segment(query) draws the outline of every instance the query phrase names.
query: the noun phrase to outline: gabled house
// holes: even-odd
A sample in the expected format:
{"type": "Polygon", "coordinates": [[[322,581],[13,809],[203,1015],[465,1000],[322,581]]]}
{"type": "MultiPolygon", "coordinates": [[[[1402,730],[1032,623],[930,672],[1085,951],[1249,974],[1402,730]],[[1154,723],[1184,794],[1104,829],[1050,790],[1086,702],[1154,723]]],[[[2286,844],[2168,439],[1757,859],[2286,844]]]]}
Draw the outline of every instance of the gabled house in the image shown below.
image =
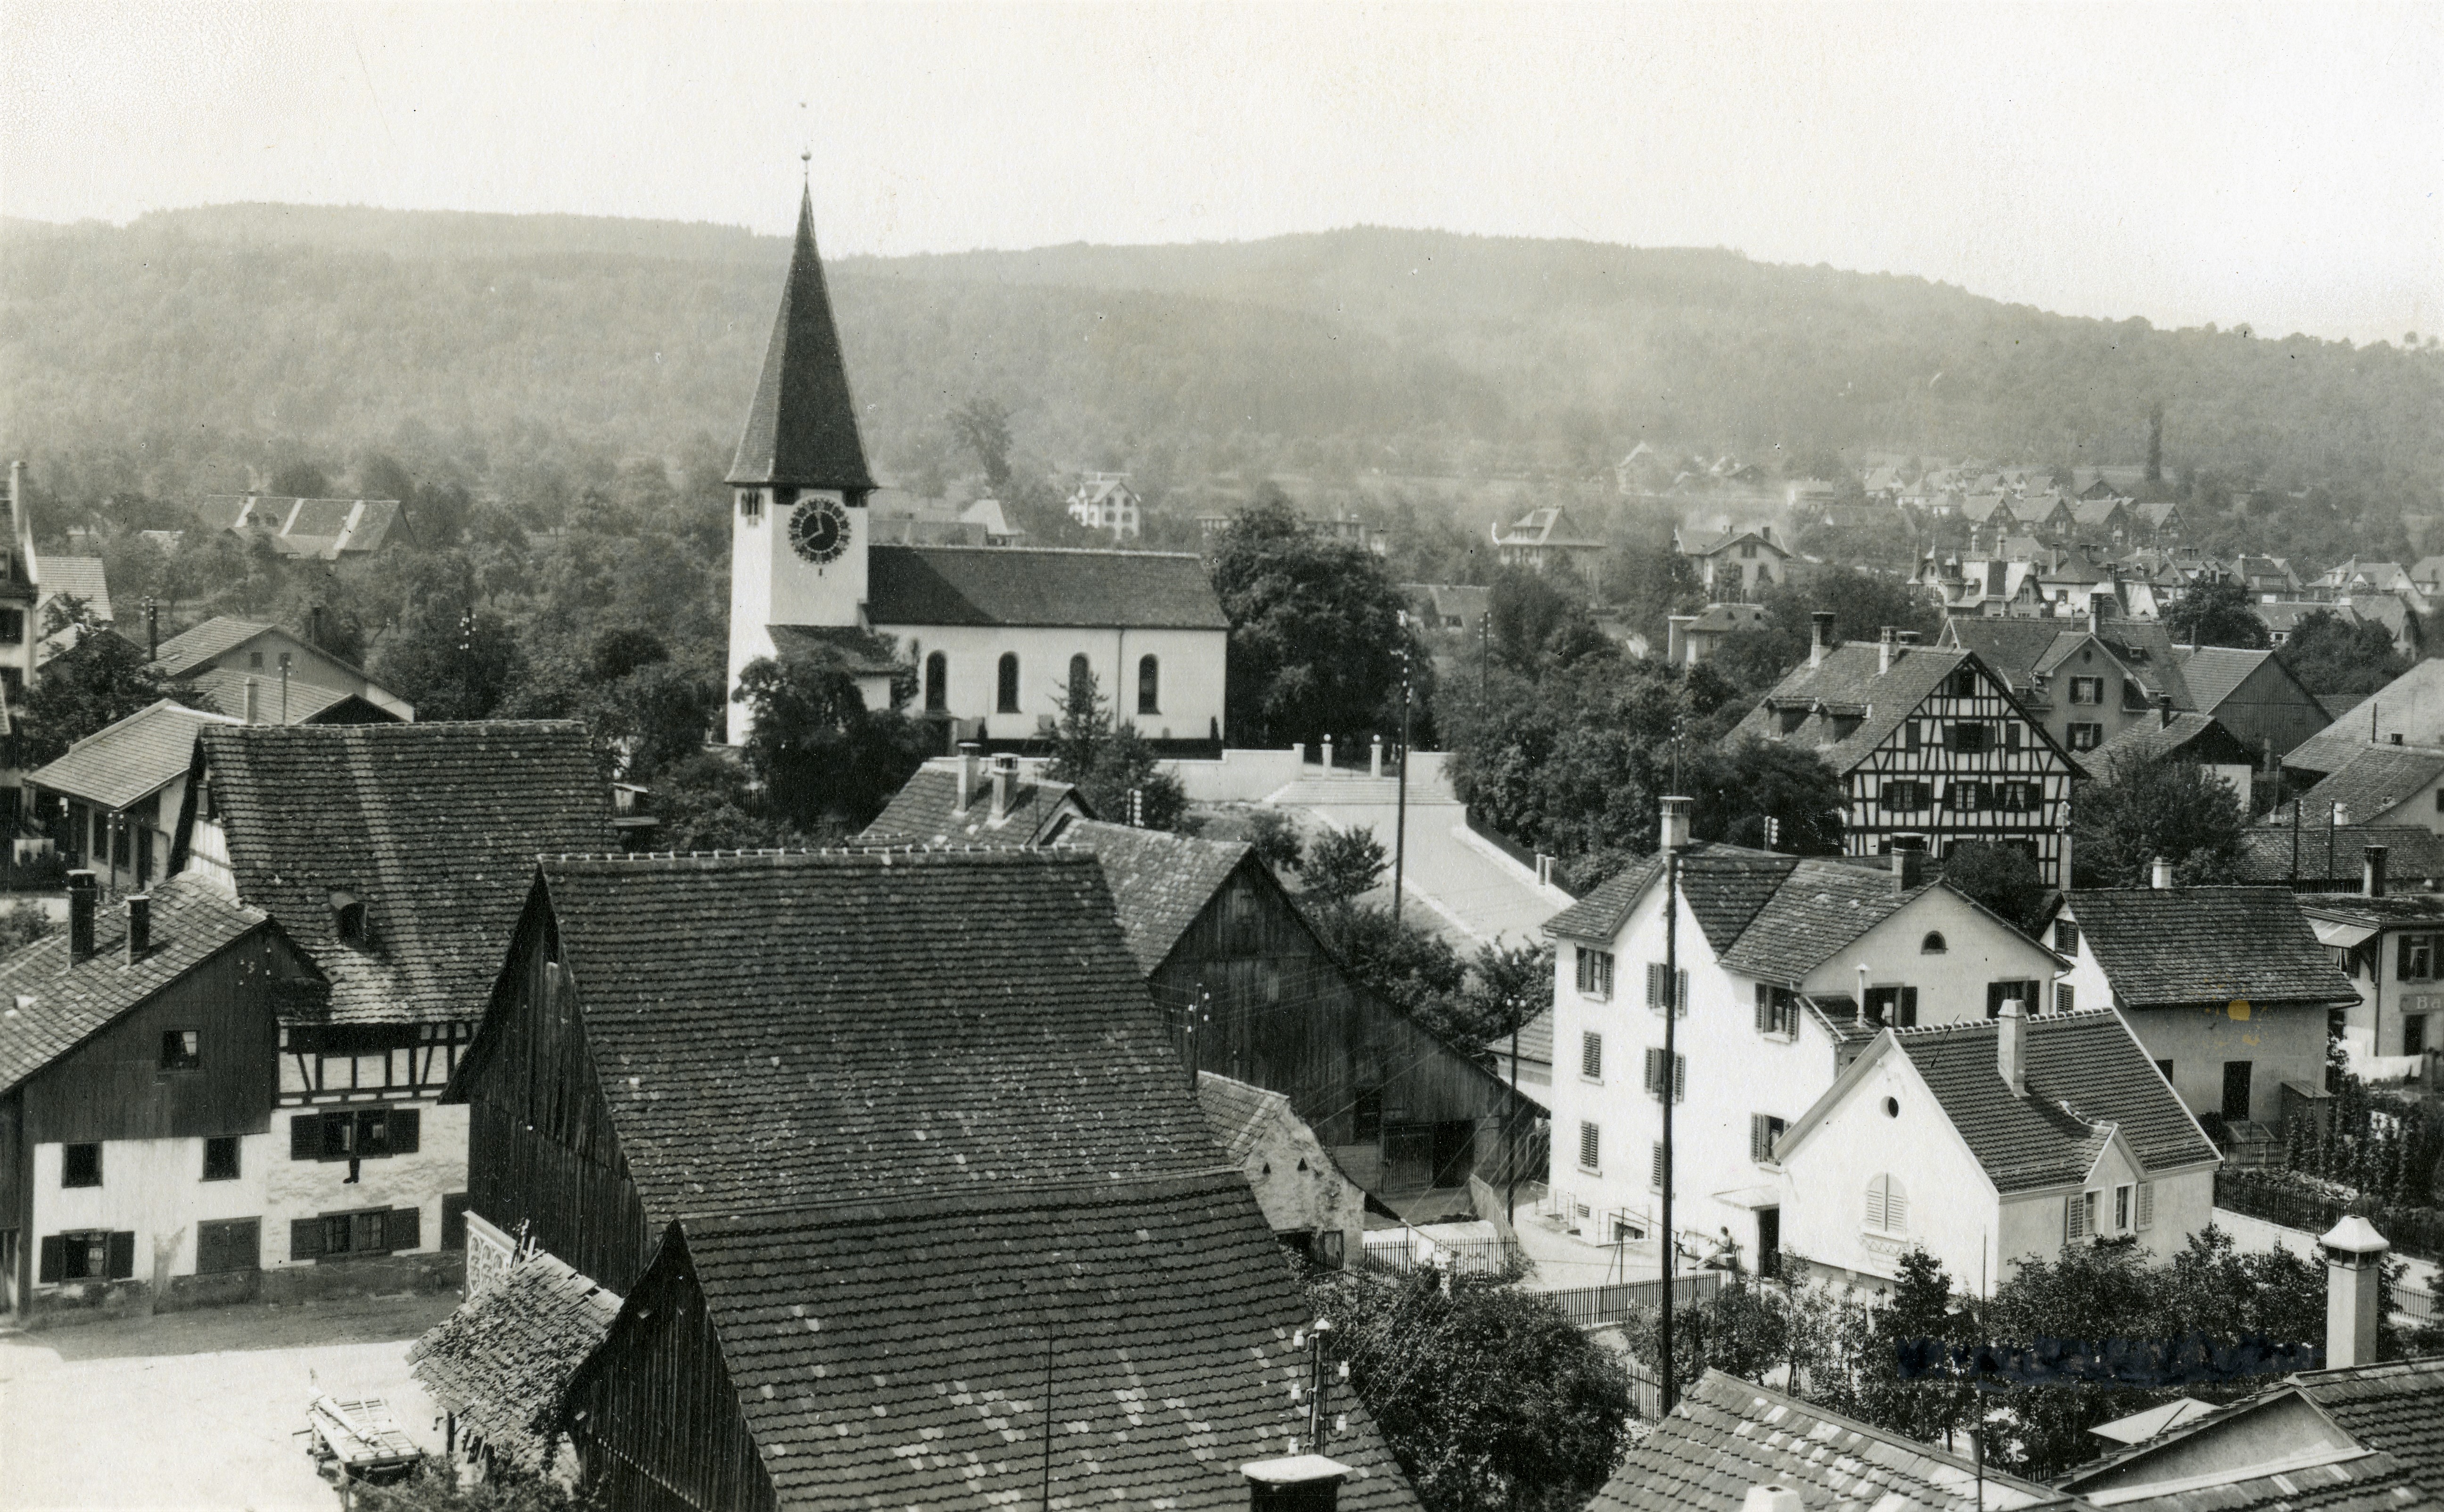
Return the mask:
{"type": "Polygon", "coordinates": [[[2332,723],[2323,704],[2271,651],[2200,646],[2179,648],[2175,655],[2179,673],[2190,690],[2193,711],[2209,714],[2251,748],[2270,751],[2290,767],[2289,753],[2332,723]]]}
{"type": "Polygon", "coordinates": [[[2226,576],[2242,583],[2250,594],[2262,601],[2300,599],[2305,584],[2285,558],[2242,553],[2227,565],[2226,576]]]}
{"type": "Polygon", "coordinates": [[[281,1016],[271,1109],[286,1145],[268,1187],[270,1241],[289,1262],[355,1263],[367,1255],[458,1248],[468,1182],[465,1111],[437,1103],[467,1047],[524,902],[534,855],[614,847],[607,794],[585,727],[576,722],[506,722],[285,727],[207,724],[197,733],[170,871],[266,913],[314,959],[330,984],[325,1001],[281,1016]]]}
{"type": "Polygon", "coordinates": [[[2309,830],[2333,825],[2418,825],[2444,836],[2444,748],[2391,744],[2363,746],[2343,758],[2341,765],[2298,798],[2299,821],[2309,830]]]}
{"type": "Polygon", "coordinates": [[[2184,526],[2177,504],[2170,501],[2138,503],[2134,508],[2137,523],[2152,544],[2176,544],[2182,539],[2184,526]]]}
{"type": "Polygon", "coordinates": [[[312,1010],[325,984],[315,965],[270,918],[191,879],[175,880],[113,911],[102,908],[90,875],[71,875],[67,926],[0,962],[0,1316],[146,1300],[160,1308],[251,1295],[260,1270],[286,1263],[285,1234],[277,1218],[286,1134],[273,1123],[280,1017],[312,1010]]]}
{"type": "Polygon", "coordinates": [[[1983,666],[2003,679],[2021,707],[2066,749],[2077,754],[2096,750],[2125,731],[2158,720],[2160,700],[2171,698],[2176,709],[2185,709],[2191,698],[2168,634],[2159,626],[2082,617],[2066,619],[2027,619],[1954,616],[1947,618],[1937,644],[1973,652],[1983,666]]]}
{"type": "Polygon", "coordinates": [[[2312,780],[2340,770],[2354,752],[2367,745],[2406,744],[2415,747],[2444,747],[2444,657],[2417,661],[2382,689],[2354,702],[2331,718],[2330,724],[2285,751],[2285,770],[2312,780]]]}
{"type": "Polygon", "coordinates": [[[2296,805],[2287,805],[2243,834],[2244,850],[2236,880],[2259,884],[2282,884],[2303,894],[2363,894],[2368,879],[2367,851],[2383,849],[2392,887],[2408,893],[2444,889],[2444,836],[2423,826],[2404,824],[2379,826],[2294,822],[2296,805]]]}
{"type": "Polygon", "coordinates": [[[197,731],[205,726],[238,722],[163,698],[75,743],[61,758],[27,775],[25,781],[36,813],[46,820],[68,866],[93,870],[106,893],[139,890],[168,875],[172,840],[185,801],[197,731]]]}
{"type": "Polygon", "coordinates": [[[966,843],[1026,845],[1050,843],[1074,821],[1095,817],[1075,785],[1044,778],[1040,765],[1023,766],[1012,754],[995,755],[988,765],[974,743],[968,743],[956,758],[932,760],[915,773],[859,839],[861,844],[932,846],[966,843]]]}
{"type": "Polygon", "coordinates": [[[1956,842],[1972,840],[2024,850],[2056,887],[2070,880],[2068,809],[2071,782],[2086,773],[1974,653],[1953,647],[1916,645],[1887,627],[1879,642],[1835,643],[1830,613],[1815,614],[1810,653],[1733,730],[1732,738],[1755,738],[1815,750],[1842,781],[1846,795],[1844,846],[1855,857],[1915,849],[1938,857],[1956,842]]]}
{"type": "Polygon", "coordinates": [[[2444,893],[2394,891],[2390,881],[2391,847],[2379,844],[2357,847],[2362,868],[2359,887],[2351,893],[2300,894],[2299,906],[2321,942],[2332,950],[2359,994],[2342,1016],[2340,1034],[2354,1070],[2368,1080],[2431,1077],[2428,1054],[2444,1048],[2444,893]]]}
{"type": "Polygon", "coordinates": [[[1089,852],[1100,861],[1126,943],[1189,1064],[1284,1096],[1335,1160],[1382,1208],[1412,1222],[1477,1215],[1478,1185],[1499,1190],[1515,1171],[1524,1180],[1535,1125],[1546,1110],[1487,1069],[1475,1047],[1449,1043],[1360,985],[1323,943],[1251,846],[1081,820],[1061,832],[1059,846],[1089,852]]]}
{"type": "Polygon", "coordinates": [[[1502,566],[1523,566],[1542,574],[1566,563],[1592,591],[1601,586],[1602,562],[1607,543],[1584,531],[1560,506],[1547,506],[1529,510],[1506,529],[1497,522],[1491,528],[1491,540],[1502,566]]]}
{"type": "Polygon", "coordinates": [[[2108,782],[2120,771],[2147,762],[2171,761],[2205,766],[2232,786],[2241,810],[2250,813],[2258,755],[2210,715],[2175,711],[2170,693],[2164,694],[2153,717],[2137,720],[2095,748],[2087,763],[2090,773],[2108,782]]]}
{"type": "Polygon", "coordinates": [[[368,557],[392,544],[415,545],[414,530],[399,501],[307,498],[256,494],[206,496],[194,508],[205,526],[265,542],[278,554],[326,561],[355,560],[368,557]]]}
{"type": "Polygon", "coordinates": [[[2062,983],[2079,1006],[2114,1006],[2186,1104],[2244,1159],[2261,1158],[2295,1113],[2313,1111],[2326,1096],[2325,1050],[2330,1019],[2358,1002],[2358,993],[2308,924],[2293,893],[2281,887],[2175,887],[2167,864],[2158,861],[2151,889],[2073,890],[2060,897],[2049,916],[2054,948],[2074,963],[2062,983]]]}
{"type": "Polygon", "coordinates": [[[153,666],[164,676],[190,688],[220,711],[254,723],[359,723],[415,719],[414,704],[374,681],[360,669],[275,624],[217,616],[160,644],[153,666]],[[350,699],[370,709],[346,706],[350,699]]]}
{"type": "MultiPolygon", "coordinates": [[[[1669,908],[1663,858],[1651,857],[1601,885],[1546,925],[1557,953],[1552,1035],[1553,1190],[1585,1212],[1591,1241],[1656,1238],[1661,1173],[1659,1093],[1668,1079],[1675,1100],[1675,1220],[1683,1236],[1709,1244],[1726,1233],[1760,1274],[1775,1273],[1787,1188],[1774,1162],[1775,1141],[1818,1101],[1850,1058],[1884,1026],[1981,1021],[2007,1003],[2043,1004],[2063,963],[2027,936],[1920,868],[1918,856],[1903,852],[1880,866],[1702,842],[1682,846],[1677,906],[1669,908]],[[1667,920],[1673,920],[1682,1008],[1669,1078],[1662,1065],[1667,920]]],[[[1665,843],[1685,839],[1685,800],[1666,799],[1665,843]]]]}
{"type": "MultiPolygon", "coordinates": [[[[1053,1492],[1078,1500],[1159,1492],[1191,1508],[1245,1504],[1237,1465],[1278,1451],[1306,1419],[1279,1384],[1306,1356],[1293,1336],[1310,1320],[1245,1178],[1215,1143],[1120,931],[1095,858],[1040,849],[548,859],[537,869],[475,1045],[449,1092],[472,1116],[470,1275],[502,1270],[519,1233],[626,1300],[606,1338],[572,1381],[562,1421],[575,1437],[583,1485],[617,1505],[828,1507],[848,1492],[889,1504],[1053,1492]]],[[[1328,1453],[1354,1469],[1342,1503],[1370,1508],[1416,1504],[1361,1405],[1334,1387],[1328,1453]]]]}
{"type": "Polygon", "coordinates": [[[1142,529],[1142,500],[1129,485],[1126,473],[1092,472],[1085,475],[1065,504],[1068,517],[1085,529],[1110,533],[1116,542],[1136,539],[1142,529]]]}
{"type": "Polygon", "coordinates": [[[2129,541],[2132,531],[2131,501],[2113,494],[2107,485],[2102,494],[2095,494],[2096,486],[2092,484],[2090,489],[2070,506],[2074,533],[2081,541],[2121,545],[2129,541]]]}
{"type": "Polygon", "coordinates": [[[1336,1269],[1361,1253],[1365,1193],[1339,1166],[1283,1096],[1207,1071],[1197,1077],[1197,1097],[1211,1132],[1246,1180],[1276,1239],[1313,1264],[1336,1269]]]}
{"type": "Polygon", "coordinates": [[[1899,1257],[1916,1247],[1935,1256],[1963,1291],[1990,1296],[2025,1258],[2049,1259],[2068,1245],[2132,1235],[2154,1259],[2168,1260],[2212,1222],[2216,1149],[2119,1016],[2103,1008],[2027,1016],[2013,1003],[1994,1020],[1883,1031],[1779,1142],[1776,1152],[1788,1191],[1785,1241],[1816,1269],[1873,1283],[1898,1277],[1899,1257]]]}
{"type": "Polygon", "coordinates": [[[1771,586],[1788,581],[1791,553],[1775,540],[1770,526],[1746,529],[1728,529],[1718,535],[1682,545],[1683,554],[1697,559],[1700,580],[1711,599],[1750,601],[1771,586]]]}
{"type": "Polygon", "coordinates": [[[1666,662],[1673,666],[1691,667],[1711,659],[1725,639],[1738,630],[1763,628],[1766,616],[1764,606],[1752,603],[1711,603],[1699,614],[1668,616],[1666,662]]]}
{"type": "Polygon", "coordinates": [[[1403,583],[1399,589],[1409,601],[1412,613],[1419,618],[1430,630],[1456,632],[1464,636],[1474,637],[1486,633],[1491,591],[1489,587],[1469,585],[1403,583]]]}

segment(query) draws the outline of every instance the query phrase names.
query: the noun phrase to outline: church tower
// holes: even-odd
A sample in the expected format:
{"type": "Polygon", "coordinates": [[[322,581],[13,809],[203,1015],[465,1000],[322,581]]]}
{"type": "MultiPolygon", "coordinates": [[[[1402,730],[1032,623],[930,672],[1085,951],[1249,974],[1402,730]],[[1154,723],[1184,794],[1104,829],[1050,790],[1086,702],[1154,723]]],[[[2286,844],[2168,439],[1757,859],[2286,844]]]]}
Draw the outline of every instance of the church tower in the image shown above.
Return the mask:
{"type": "MultiPolygon", "coordinates": [[[[734,489],[728,693],[735,695],[741,671],[756,658],[775,655],[773,625],[860,628],[867,597],[868,500],[875,488],[862,452],[840,342],[814,239],[810,187],[803,197],[792,257],[760,378],[727,482],[734,489]]],[[[727,740],[737,745],[747,734],[748,710],[734,701],[727,706],[727,740]]]]}

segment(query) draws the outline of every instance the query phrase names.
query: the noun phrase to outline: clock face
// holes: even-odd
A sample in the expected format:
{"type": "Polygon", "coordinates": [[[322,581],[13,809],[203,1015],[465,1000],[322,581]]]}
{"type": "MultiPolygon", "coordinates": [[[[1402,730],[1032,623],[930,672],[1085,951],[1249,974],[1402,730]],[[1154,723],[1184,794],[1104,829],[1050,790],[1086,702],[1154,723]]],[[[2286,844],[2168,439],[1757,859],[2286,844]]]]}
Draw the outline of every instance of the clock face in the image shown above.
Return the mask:
{"type": "Polygon", "coordinates": [[[849,544],[850,524],[844,508],[837,500],[822,499],[801,504],[790,520],[789,532],[792,546],[804,560],[818,564],[828,563],[842,556],[849,544]]]}

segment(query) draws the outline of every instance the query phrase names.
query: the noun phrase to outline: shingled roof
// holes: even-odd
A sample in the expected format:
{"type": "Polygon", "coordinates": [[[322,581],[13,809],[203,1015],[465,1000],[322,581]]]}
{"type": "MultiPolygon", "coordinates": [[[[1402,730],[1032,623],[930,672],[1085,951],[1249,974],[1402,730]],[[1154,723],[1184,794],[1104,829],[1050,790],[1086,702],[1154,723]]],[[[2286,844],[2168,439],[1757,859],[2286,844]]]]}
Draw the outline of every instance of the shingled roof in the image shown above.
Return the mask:
{"type": "MultiPolygon", "coordinates": [[[[472,1017],[482,1011],[528,893],[537,854],[604,851],[615,846],[606,787],[584,726],[577,722],[498,722],[323,726],[207,725],[197,735],[238,898],[266,910],[315,954],[332,979],[331,1011],[335,1022],[416,1022],[472,1017]],[[352,894],[364,907],[370,946],[339,940],[333,893],[352,894]]],[[[173,871],[189,860],[190,825],[181,823],[173,871]]]]}
{"type": "MultiPolygon", "coordinates": [[[[1057,1503],[1243,1510],[1250,1495],[1239,1466],[1280,1455],[1305,1419],[1288,1388],[1307,1366],[1296,1336],[1312,1318],[1240,1173],[1222,1170],[1160,1181],[1083,1185],[1058,1190],[975,1189],[955,1200],[826,1208],[745,1220],[692,1220],[675,1226],[614,1331],[639,1326],[656,1290],[693,1279],[721,1347],[730,1383],[780,1506],[976,1506],[1038,1493],[1046,1464],[1057,1503]]],[[[1417,1502],[1357,1396],[1336,1384],[1330,1410],[1348,1418],[1328,1451],[1353,1469],[1338,1503],[1356,1512],[1416,1508],[1417,1502]]]]}
{"type": "Polygon", "coordinates": [[[875,489],[862,451],[842,350],[814,235],[810,188],[803,195],[791,261],[761,375],[727,481],[733,485],[773,484],[860,492],[875,489]]]}
{"type": "Polygon", "coordinates": [[[2356,1004],[2359,994],[2316,937],[2289,889],[2275,887],[2229,886],[2072,891],[2064,895],[2086,946],[2096,955],[2119,1004],[2132,1007],[2221,1005],[2239,999],[2254,1004],[2356,1004]]]}
{"type": "MultiPolygon", "coordinates": [[[[709,857],[567,857],[544,862],[532,908],[549,908],[623,1157],[649,1214],[722,1213],[1082,1180],[1122,1181],[1209,1169],[1218,1158],[1137,964],[1125,949],[1100,865],[1088,855],[1014,850],[773,854],[709,857]]],[[[454,1097],[490,1054],[487,1033],[459,1073],[454,1097]]]]}
{"type": "Polygon", "coordinates": [[[558,1431],[556,1414],[565,1386],[608,1333],[622,1300],[546,1252],[536,1250],[518,1259],[499,1283],[480,1293],[409,1347],[410,1374],[423,1385],[436,1406],[458,1416],[465,1447],[484,1448],[530,1473],[548,1469],[558,1431]]]}
{"type": "Polygon", "coordinates": [[[2210,765],[2255,765],[2255,753],[2214,716],[2194,712],[2176,712],[2168,723],[2157,717],[2141,719],[2128,726],[2088,754],[2090,773],[2103,779],[2121,766],[2176,757],[2210,765]]]}
{"type": "MultiPolygon", "coordinates": [[[[1798,864],[1800,857],[1702,840],[1682,849],[1681,882],[1683,898],[1715,951],[1728,950],[1798,864]]],[[[1665,862],[1659,854],[1634,863],[1547,921],[1546,932],[1561,937],[1608,943],[1615,937],[1646,890],[1662,878],[1665,862]]]]}
{"type": "MultiPolygon", "coordinates": [[[[1880,670],[1883,649],[1876,643],[1849,642],[1828,650],[1820,665],[1797,665],[1732,731],[1731,739],[1751,737],[1814,750],[1839,774],[1847,772],[1868,757],[1964,663],[1974,663],[1987,679],[2009,695],[2009,685],[1972,652],[1952,646],[1898,646],[1888,670],[1880,670]],[[1781,710],[1808,710],[1795,729],[1784,731],[1781,710]]],[[[2030,738],[2051,747],[2075,775],[2084,775],[2036,721],[2028,721],[2030,738]]]]}
{"type": "Polygon", "coordinates": [[[2212,713],[2246,680],[2275,655],[2271,651],[2209,646],[2185,649],[2178,655],[2180,670],[2190,689],[2196,710],[2212,713]]]}
{"type": "Polygon", "coordinates": [[[877,626],[980,626],[1108,627],[1227,630],[1231,627],[1199,558],[1190,554],[1041,548],[875,545],[869,549],[868,617],[877,626]]]}
{"type": "Polygon", "coordinates": [[[2343,805],[2345,821],[2373,821],[2419,794],[2444,776],[2444,748],[2379,745],[2361,747],[2299,799],[2308,824],[2324,823],[2337,803],[2343,805]]]}
{"type": "Polygon", "coordinates": [[[197,730],[208,725],[233,723],[225,716],[194,710],[165,697],[80,740],[58,759],[28,775],[26,783],[113,810],[123,809],[187,774],[192,764],[197,730]]]}
{"type": "Polygon", "coordinates": [[[1750,1487],[1778,1484],[1796,1488],[1807,1512],[1964,1512],[1981,1507],[2011,1512],[2026,1508],[2071,1506],[2072,1499],[2041,1484],[1976,1466],[1969,1460],[1711,1368],[1680,1399],[1671,1415],[1631,1450],[1621,1467],[1589,1503],[1588,1512],[1737,1512],[1750,1487]]]}
{"type": "Polygon", "coordinates": [[[979,770],[975,794],[964,814],[957,807],[958,774],[954,766],[929,765],[916,770],[859,839],[861,844],[936,846],[958,843],[1026,844],[1040,842],[1073,798],[1078,810],[1092,814],[1074,785],[1042,778],[1040,765],[1020,765],[1009,809],[997,819],[992,808],[991,771],[979,770]]]}
{"type": "MultiPolygon", "coordinates": [[[[197,967],[259,930],[273,928],[263,912],[236,905],[199,879],[174,877],[152,890],[151,947],[133,967],[124,962],[125,914],[119,909],[98,911],[94,955],[71,964],[68,934],[63,927],[0,962],[0,1095],[9,1091],[197,967]]],[[[299,993],[311,995],[311,983],[300,983],[299,993]]]]}
{"type": "Polygon", "coordinates": [[[1268,1127],[1284,1120],[1299,1121],[1287,1097],[1211,1071],[1198,1072],[1196,1094],[1209,1129],[1233,1164],[1243,1166],[1268,1127]]]}
{"type": "Polygon", "coordinates": [[[1200,913],[1252,853],[1252,846],[1243,841],[1210,840],[1096,821],[1078,821],[1063,831],[1058,844],[1092,853],[1101,864],[1131,952],[1148,975],[1157,969],[1200,913]]]}
{"type": "Polygon", "coordinates": [[[2345,879],[2355,882],[2363,876],[2364,849],[2372,844],[2388,849],[2388,877],[2398,884],[2444,878],[2444,837],[2416,825],[2357,825],[2337,827],[2324,822],[2298,826],[2267,824],[2245,831],[2238,876],[2251,883],[2285,883],[2296,875],[2302,881],[2345,879]]]}
{"type": "Polygon", "coordinates": [[[203,664],[277,627],[268,622],[251,621],[226,616],[210,618],[160,643],[154,667],[166,676],[180,677],[203,664]]]}
{"type": "Polygon", "coordinates": [[[250,679],[256,686],[255,714],[257,722],[298,724],[322,723],[401,723],[400,714],[358,694],[292,678],[284,687],[278,677],[215,668],[193,673],[183,680],[186,693],[220,712],[242,719],[247,711],[246,686],[250,679]]]}

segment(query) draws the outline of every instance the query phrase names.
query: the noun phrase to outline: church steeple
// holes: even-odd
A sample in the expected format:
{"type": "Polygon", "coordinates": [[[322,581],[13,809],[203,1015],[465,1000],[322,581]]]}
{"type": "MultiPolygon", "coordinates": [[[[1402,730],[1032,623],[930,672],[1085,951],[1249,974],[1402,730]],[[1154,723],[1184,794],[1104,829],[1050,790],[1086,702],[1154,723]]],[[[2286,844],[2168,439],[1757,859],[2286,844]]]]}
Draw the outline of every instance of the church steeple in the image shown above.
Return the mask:
{"type": "Polygon", "coordinates": [[[729,477],[729,484],[837,489],[853,494],[875,489],[863,455],[840,344],[814,237],[810,189],[804,194],[791,263],[760,378],[729,477]]]}

